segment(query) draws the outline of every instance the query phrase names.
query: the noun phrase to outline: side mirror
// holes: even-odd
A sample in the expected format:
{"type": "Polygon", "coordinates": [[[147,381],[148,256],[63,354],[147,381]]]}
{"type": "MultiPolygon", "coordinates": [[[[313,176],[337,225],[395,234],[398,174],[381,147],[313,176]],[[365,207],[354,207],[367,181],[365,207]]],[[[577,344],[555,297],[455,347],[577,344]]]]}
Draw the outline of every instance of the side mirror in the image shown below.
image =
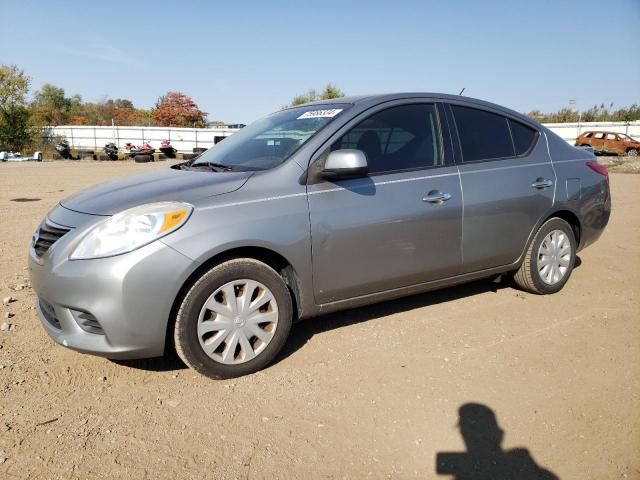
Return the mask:
{"type": "Polygon", "coordinates": [[[328,180],[333,180],[351,178],[365,177],[368,171],[368,166],[366,156],[363,151],[355,149],[343,149],[331,152],[325,162],[325,166],[321,173],[322,177],[328,180]]]}

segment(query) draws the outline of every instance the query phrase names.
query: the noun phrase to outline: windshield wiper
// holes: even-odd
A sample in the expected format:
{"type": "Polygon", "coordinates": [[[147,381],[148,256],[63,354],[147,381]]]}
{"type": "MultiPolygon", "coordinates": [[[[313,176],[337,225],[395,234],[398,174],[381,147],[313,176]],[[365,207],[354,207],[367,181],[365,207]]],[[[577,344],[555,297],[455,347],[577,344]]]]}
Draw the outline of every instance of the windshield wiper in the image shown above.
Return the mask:
{"type": "Polygon", "coordinates": [[[190,165],[191,168],[203,166],[204,167],[208,167],[212,170],[216,172],[226,172],[231,171],[234,169],[230,166],[213,162],[198,162],[190,165]]]}

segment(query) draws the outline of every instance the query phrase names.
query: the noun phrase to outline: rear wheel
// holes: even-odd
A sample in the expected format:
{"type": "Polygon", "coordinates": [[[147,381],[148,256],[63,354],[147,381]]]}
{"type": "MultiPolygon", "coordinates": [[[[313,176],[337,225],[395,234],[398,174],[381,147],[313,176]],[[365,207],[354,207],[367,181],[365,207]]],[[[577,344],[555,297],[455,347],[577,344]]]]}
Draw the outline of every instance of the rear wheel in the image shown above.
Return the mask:
{"type": "Polygon", "coordinates": [[[521,289],[538,294],[548,294],[555,293],[562,289],[570,277],[575,262],[576,248],[576,241],[574,233],[570,225],[565,221],[559,218],[552,218],[545,222],[539,229],[529,247],[522,264],[514,275],[515,282],[521,289]]]}
{"type": "Polygon", "coordinates": [[[270,364],[285,344],[291,327],[293,312],[292,301],[288,288],[280,275],[264,263],[251,259],[237,259],[225,262],[211,269],[198,279],[185,296],[176,317],[174,336],[176,350],[181,359],[189,366],[200,373],[212,378],[224,378],[237,377],[255,372],[270,364]]]}

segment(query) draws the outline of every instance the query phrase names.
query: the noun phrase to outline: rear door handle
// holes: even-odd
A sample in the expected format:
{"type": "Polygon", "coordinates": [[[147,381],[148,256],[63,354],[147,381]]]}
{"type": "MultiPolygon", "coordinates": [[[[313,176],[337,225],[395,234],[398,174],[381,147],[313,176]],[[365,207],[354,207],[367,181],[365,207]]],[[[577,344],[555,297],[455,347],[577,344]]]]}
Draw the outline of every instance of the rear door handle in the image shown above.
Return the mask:
{"type": "Polygon", "coordinates": [[[448,193],[435,192],[433,193],[430,192],[428,195],[423,197],[421,201],[432,204],[440,204],[451,199],[451,195],[448,193]]]}
{"type": "Polygon", "coordinates": [[[553,181],[548,179],[539,178],[533,183],[532,183],[531,187],[537,189],[544,189],[552,186],[553,185],[553,181]]]}

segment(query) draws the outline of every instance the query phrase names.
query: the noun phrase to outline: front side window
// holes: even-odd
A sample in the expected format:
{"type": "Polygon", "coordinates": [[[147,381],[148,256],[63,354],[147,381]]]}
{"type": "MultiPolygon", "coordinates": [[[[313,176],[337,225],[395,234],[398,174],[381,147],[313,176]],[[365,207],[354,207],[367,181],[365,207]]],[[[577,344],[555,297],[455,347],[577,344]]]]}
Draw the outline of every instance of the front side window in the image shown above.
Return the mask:
{"type": "Polygon", "coordinates": [[[607,140],[616,140],[616,135],[612,134],[607,134],[607,140]]]}
{"type": "Polygon", "coordinates": [[[372,115],[350,130],[331,146],[331,150],[350,149],[357,149],[363,151],[367,158],[369,173],[378,173],[431,167],[443,165],[437,117],[435,106],[431,104],[413,104],[389,108],[372,115]]]}
{"type": "Polygon", "coordinates": [[[513,157],[515,153],[506,117],[483,110],[455,105],[451,105],[459,136],[462,152],[463,162],[513,157]]]}
{"type": "Polygon", "coordinates": [[[326,104],[322,105],[304,106],[280,111],[263,118],[242,129],[202,154],[191,166],[196,167],[210,165],[231,170],[264,170],[276,167],[287,159],[310,138],[324,127],[333,119],[349,108],[350,104],[326,104]]]}
{"type": "Polygon", "coordinates": [[[596,133],[594,137],[594,138],[599,139],[603,139],[604,137],[604,133],[596,133]]]}

